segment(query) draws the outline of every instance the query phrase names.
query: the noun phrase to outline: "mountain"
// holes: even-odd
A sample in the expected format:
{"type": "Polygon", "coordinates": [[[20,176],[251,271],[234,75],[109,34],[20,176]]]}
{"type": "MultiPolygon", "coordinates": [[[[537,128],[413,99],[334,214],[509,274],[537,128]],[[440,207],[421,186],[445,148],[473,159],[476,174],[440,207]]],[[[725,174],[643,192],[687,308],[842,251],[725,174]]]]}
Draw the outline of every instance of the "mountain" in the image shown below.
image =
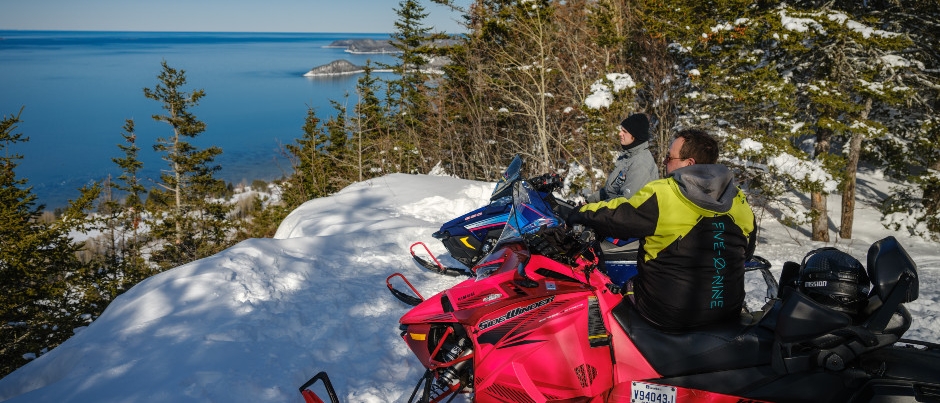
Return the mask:
{"type": "MultiPolygon", "coordinates": [[[[442,276],[418,267],[408,254],[411,244],[421,240],[448,265],[458,265],[431,235],[445,221],[485,204],[494,184],[442,176],[392,174],[352,185],[330,197],[311,200],[292,212],[281,224],[274,239],[249,239],[213,256],[172,269],[145,280],[115,300],[97,320],[57,348],[0,380],[0,401],[12,403],[223,402],[302,402],[297,388],[313,374],[326,369],[343,402],[395,402],[407,399],[423,370],[399,336],[398,319],[410,308],[393,297],[385,286],[387,276],[401,271],[426,298],[462,279],[442,276]]],[[[874,200],[859,200],[855,238],[831,243],[863,261],[870,243],[889,235],[895,236],[919,265],[920,299],[906,305],[915,319],[905,338],[940,342],[940,323],[937,319],[940,294],[940,249],[937,244],[881,227],[874,200]]],[[[757,253],[771,261],[776,275],[785,261],[800,261],[808,251],[825,245],[808,241],[805,228],[788,228],[762,213],[757,253]]],[[[859,195],[876,195],[890,187],[876,172],[860,172],[859,195]]],[[[759,274],[748,280],[748,307],[760,307],[764,302],[759,274]]]]}

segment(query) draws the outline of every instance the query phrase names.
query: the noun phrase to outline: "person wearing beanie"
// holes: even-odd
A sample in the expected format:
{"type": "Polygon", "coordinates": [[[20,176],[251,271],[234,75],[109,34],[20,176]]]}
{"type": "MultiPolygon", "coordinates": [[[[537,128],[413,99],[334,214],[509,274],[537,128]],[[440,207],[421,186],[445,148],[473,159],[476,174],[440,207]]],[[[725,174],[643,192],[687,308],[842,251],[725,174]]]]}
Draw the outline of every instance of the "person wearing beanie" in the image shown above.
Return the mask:
{"type": "Polygon", "coordinates": [[[628,199],[621,198],[584,205],[566,216],[568,227],[580,224],[592,229],[599,238],[641,239],[637,257],[637,274],[624,285],[625,301],[653,326],[669,332],[679,332],[716,323],[740,321],[745,294],[745,262],[754,255],[758,228],[755,216],[744,193],[737,185],[732,170],[719,162],[719,147],[717,139],[701,129],[685,129],[676,134],[662,160],[667,177],[647,183],[628,199]]]}
{"type": "Polygon", "coordinates": [[[621,149],[614,162],[614,168],[608,176],[604,187],[585,198],[591,203],[620,197],[629,198],[648,182],[658,179],[658,167],[649,149],[649,120],[645,114],[637,113],[629,116],[618,126],[621,149]]]}

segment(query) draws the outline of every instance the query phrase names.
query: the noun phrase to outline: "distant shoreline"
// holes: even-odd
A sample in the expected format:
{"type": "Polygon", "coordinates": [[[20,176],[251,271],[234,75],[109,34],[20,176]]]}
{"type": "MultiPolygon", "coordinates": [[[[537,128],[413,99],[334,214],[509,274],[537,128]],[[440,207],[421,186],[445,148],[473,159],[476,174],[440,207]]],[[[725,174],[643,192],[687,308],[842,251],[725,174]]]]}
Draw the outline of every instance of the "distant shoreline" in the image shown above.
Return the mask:
{"type": "MultiPolygon", "coordinates": [[[[379,40],[367,38],[363,39],[344,39],[335,41],[322,48],[344,49],[347,53],[359,55],[375,54],[380,55],[400,54],[402,52],[393,45],[391,40],[379,40]]],[[[312,68],[303,77],[331,77],[360,74],[365,72],[365,67],[357,66],[345,60],[341,59],[312,68]]],[[[450,60],[445,57],[440,57],[429,60],[424,71],[430,74],[441,74],[444,66],[450,64],[450,60]]],[[[378,72],[383,73],[394,72],[390,69],[373,69],[372,72],[378,72]]],[[[447,45],[451,40],[444,40],[434,44],[442,46],[447,45]]]]}
{"type": "MultiPolygon", "coordinates": [[[[305,113],[313,107],[323,119],[335,112],[330,101],[341,99],[355,88],[357,75],[300,78],[311,66],[342,57],[361,67],[369,61],[394,64],[394,55],[358,55],[321,47],[339,39],[389,39],[388,34],[368,35],[337,33],[322,35],[302,33],[165,33],[77,31],[46,32],[1,30],[6,75],[0,79],[4,94],[0,99],[0,113],[11,115],[26,105],[17,131],[31,139],[14,147],[24,158],[16,168],[17,178],[27,178],[37,202],[51,209],[64,206],[79,195],[77,188],[121,173],[112,160],[123,155],[116,145],[122,142],[120,135],[125,120],[134,118],[144,177],[156,179],[166,163],[151,147],[156,138],[166,134],[167,124],[151,119],[151,115],[163,113],[159,104],[144,98],[141,89],[158,83],[159,61],[164,58],[173,67],[187,72],[187,90],[204,88],[207,95],[192,112],[208,126],[195,142],[200,146],[215,145],[225,150],[215,161],[224,168],[215,177],[233,184],[256,179],[270,181],[292,170],[279,147],[301,137],[305,113]],[[93,91],[95,102],[87,101],[93,91]]],[[[148,180],[144,186],[152,187],[153,182],[148,180]]]]}

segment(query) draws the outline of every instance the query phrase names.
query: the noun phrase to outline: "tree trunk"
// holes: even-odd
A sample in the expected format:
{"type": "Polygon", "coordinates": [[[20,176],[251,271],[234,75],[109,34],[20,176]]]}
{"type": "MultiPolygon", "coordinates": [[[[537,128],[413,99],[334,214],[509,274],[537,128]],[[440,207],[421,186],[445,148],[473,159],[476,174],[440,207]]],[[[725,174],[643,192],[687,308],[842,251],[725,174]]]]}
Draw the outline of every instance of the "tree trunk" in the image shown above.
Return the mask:
{"type": "MultiPolygon", "coordinates": [[[[178,162],[173,162],[172,164],[175,181],[173,190],[175,198],[174,200],[175,204],[176,219],[174,220],[175,224],[175,245],[182,245],[182,230],[181,223],[183,216],[182,211],[182,170],[178,162]]],[[[179,139],[180,135],[178,129],[174,128],[174,136],[172,153],[178,155],[179,149],[179,139]]]]}
{"type": "Polygon", "coordinates": [[[817,241],[829,242],[827,205],[826,194],[819,192],[812,192],[811,199],[813,215],[812,224],[812,240],[817,241]]]}
{"type": "Polygon", "coordinates": [[[854,133],[851,138],[846,170],[843,184],[841,221],[839,236],[844,239],[851,239],[854,219],[855,198],[856,188],[856,178],[862,135],[858,133],[854,133]]]}
{"type": "MultiPolygon", "coordinates": [[[[842,208],[840,230],[839,236],[844,239],[851,239],[854,220],[854,215],[857,171],[860,154],[861,145],[863,137],[861,133],[855,132],[851,137],[846,171],[844,181],[842,197],[842,208]]],[[[867,97],[865,107],[860,116],[861,120],[867,120],[872,104],[872,99],[867,97]]]]}
{"type": "MultiPolygon", "coordinates": [[[[828,242],[829,240],[828,226],[827,195],[821,191],[813,191],[811,195],[812,227],[812,240],[828,242]]],[[[822,155],[828,153],[831,134],[830,129],[819,128],[817,131],[817,139],[815,147],[815,158],[819,160],[822,155]]]]}

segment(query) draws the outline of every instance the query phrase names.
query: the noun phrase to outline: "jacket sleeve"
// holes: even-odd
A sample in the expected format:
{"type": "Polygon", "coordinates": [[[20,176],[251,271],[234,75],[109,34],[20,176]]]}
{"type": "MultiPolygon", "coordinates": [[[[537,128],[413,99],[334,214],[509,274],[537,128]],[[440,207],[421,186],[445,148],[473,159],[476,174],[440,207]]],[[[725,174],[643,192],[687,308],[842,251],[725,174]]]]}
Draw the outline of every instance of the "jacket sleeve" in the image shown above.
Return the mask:
{"type": "Polygon", "coordinates": [[[620,197],[606,201],[587,204],[568,216],[567,221],[570,225],[581,224],[591,228],[601,237],[612,237],[624,239],[645,237],[654,233],[659,216],[657,197],[652,187],[646,186],[629,199],[620,197]]]}

